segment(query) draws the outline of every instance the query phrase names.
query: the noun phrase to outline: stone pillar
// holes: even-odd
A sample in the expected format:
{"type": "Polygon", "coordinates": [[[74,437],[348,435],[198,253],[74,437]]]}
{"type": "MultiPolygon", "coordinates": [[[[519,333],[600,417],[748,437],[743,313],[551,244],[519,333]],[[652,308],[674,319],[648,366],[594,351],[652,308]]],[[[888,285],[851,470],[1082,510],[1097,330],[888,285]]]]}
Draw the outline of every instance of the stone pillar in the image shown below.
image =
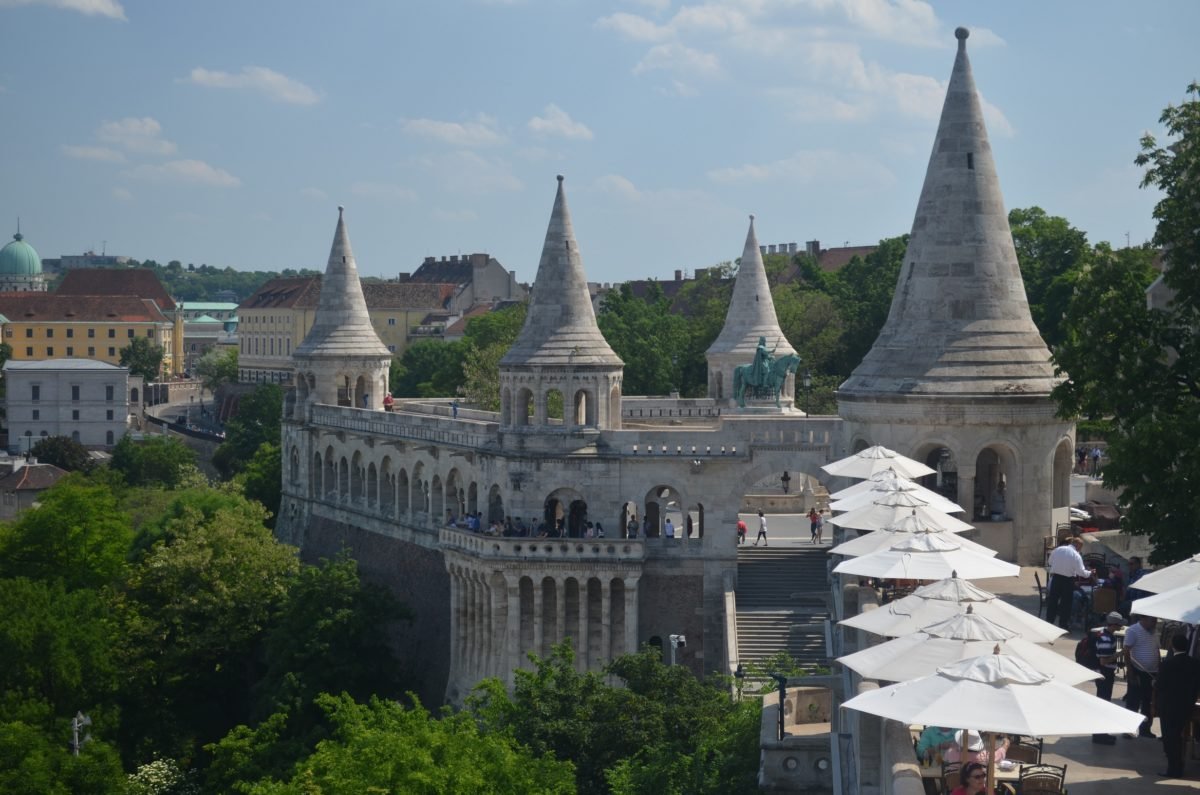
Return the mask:
{"type": "Polygon", "coordinates": [[[580,578],[579,584],[578,625],[579,638],[577,660],[577,670],[585,673],[588,669],[589,650],[588,645],[589,630],[588,619],[588,580],[580,578]]]}
{"type": "Polygon", "coordinates": [[[506,648],[503,678],[507,686],[511,688],[514,683],[514,671],[519,667],[521,659],[520,639],[521,621],[519,577],[513,578],[506,577],[505,580],[508,608],[506,628],[506,648]]]}
{"type": "Polygon", "coordinates": [[[635,653],[638,649],[638,593],[637,589],[638,579],[625,579],[625,625],[624,630],[625,634],[624,641],[625,646],[624,653],[635,653]]]}
{"type": "Polygon", "coordinates": [[[565,587],[566,579],[563,577],[558,577],[554,579],[556,591],[556,620],[555,643],[561,643],[566,639],[565,628],[566,608],[565,603],[566,585],[565,587]]]}
{"type": "Polygon", "coordinates": [[[543,583],[540,579],[533,583],[533,650],[539,657],[542,653],[544,628],[543,625],[543,583]]]}
{"type": "Polygon", "coordinates": [[[602,582],[601,591],[601,638],[600,647],[601,651],[599,663],[603,665],[613,658],[611,643],[611,624],[612,582],[611,578],[602,582]]]}
{"type": "Polygon", "coordinates": [[[450,613],[451,665],[451,682],[455,677],[455,673],[460,666],[461,654],[461,643],[460,634],[462,630],[462,618],[460,614],[462,597],[460,579],[455,569],[451,568],[450,573],[451,607],[450,613]]]}

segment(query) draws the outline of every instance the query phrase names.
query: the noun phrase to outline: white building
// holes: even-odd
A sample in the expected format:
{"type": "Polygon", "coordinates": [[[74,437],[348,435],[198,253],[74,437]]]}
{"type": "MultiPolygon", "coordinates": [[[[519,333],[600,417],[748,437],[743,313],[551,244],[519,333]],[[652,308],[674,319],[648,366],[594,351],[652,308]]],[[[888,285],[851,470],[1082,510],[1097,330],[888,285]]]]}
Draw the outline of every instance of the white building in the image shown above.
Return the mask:
{"type": "Polygon", "coordinates": [[[40,361],[8,361],[3,368],[7,387],[6,402],[9,433],[8,449],[13,452],[26,453],[41,437],[67,436],[90,448],[112,448],[126,432],[130,410],[129,369],[102,362],[83,359],[52,359],[40,361]]]}

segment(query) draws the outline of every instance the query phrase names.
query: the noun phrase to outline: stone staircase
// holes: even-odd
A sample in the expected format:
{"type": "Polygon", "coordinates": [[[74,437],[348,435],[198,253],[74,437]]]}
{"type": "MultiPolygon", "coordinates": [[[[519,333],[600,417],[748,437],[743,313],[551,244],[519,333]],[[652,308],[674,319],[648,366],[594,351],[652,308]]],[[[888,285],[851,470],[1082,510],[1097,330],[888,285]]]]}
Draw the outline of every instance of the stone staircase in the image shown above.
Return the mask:
{"type": "Polygon", "coordinates": [[[827,547],[785,546],[754,547],[748,544],[738,548],[737,637],[741,664],[761,662],[779,652],[786,652],[807,668],[831,665],[825,655],[825,619],[829,617],[828,604],[829,588],[826,570],[827,547]]]}

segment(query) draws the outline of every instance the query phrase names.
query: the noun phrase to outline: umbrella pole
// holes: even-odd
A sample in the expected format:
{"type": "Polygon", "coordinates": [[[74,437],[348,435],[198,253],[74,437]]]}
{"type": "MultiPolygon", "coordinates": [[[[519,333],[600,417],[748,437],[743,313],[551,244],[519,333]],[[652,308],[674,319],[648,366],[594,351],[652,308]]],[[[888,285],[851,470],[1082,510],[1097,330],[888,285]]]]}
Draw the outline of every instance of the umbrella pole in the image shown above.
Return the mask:
{"type": "Polygon", "coordinates": [[[987,775],[986,787],[985,792],[989,795],[994,795],[995,791],[995,772],[996,768],[995,751],[995,734],[992,732],[987,732],[988,742],[988,752],[987,775]]]}

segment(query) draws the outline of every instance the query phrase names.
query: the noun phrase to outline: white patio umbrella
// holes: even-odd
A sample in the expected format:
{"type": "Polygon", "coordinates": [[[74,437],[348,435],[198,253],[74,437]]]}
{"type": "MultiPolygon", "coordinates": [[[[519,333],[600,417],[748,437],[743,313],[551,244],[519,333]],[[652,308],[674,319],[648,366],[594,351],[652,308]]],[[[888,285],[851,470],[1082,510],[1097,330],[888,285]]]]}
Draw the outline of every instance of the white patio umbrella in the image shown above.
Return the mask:
{"type": "Polygon", "coordinates": [[[910,515],[915,515],[922,519],[926,524],[939,530],[954,532],[962,532],[973,527],[969,524],[933,507],[926,501],[907,493],[901,492],[886,495],[866,506],[832,517],[827,521],[841,527],[866,530],[876,530],[890,526],[910,515]]]}
{"type": "MultiPolygon", "coordinates": [[[[939,669],[935,674],[859,694],[841,706],[907,723],[943,726],[960,726],[966,723],[993,734],[997,732],[1035,736],[1089,735],[1096,733],[1130,734],[1142,724],[1142,716],[1038,672],[1029,663],[1006,654],[993,653],[960,661],[939,669]]],[[[995,758],[993,737],[989,763],[987,792],[993,791],[995,758]]]]}
{"type": "Polygon", "coordinates": [[[850,539],[832,548],[829,553],[851,557],[857,557],[890,548],[905,537],[923,534],[937,536],[959,544],[963,548],[991,557],[995,556],[997,552],[981,544],[945,531],[936,531],[923,526],[917,517],[909,517],[909,521],[905,521],[893,526],[850,539]],[[920,529],[906,529],[906,525],[920,529]]]}
{"type": "Polygon", "coordinates": [[[1156,594],[1176,589],[1182,586],[1200,584],[1200,553],[1185,560],[1146,574],[1133,583],[1129,587],[1156,594]]]}
{"type": "Polygon", "coordinates": [[[921,463],[882,446],[877,445],[865,449],[855,454],[823,466],[822,469],[831,475],[855,478],[868,478],[876,472],[889,468],[893,469],[905,477],[913,478],[934,474],[936,471],[921,463]]]}
{"type": "Polygon", "coordinates": [[[1039,672],[1072,686],[1100,677],[1099,672],[1091,670],[1056,652],[1022,637],[1017,633],[973,612],[969,603],[965,611],[914,633],[885,642],[836,659],[865,678],[889,681],[905,681],[936,673],[938,668],[966,659],[986,654],[998,646],[1001,652],[1024,660],[1039,672]]]}
{"type": "Polygon", "coordinates": [[[953,576],[919,588],[908,596],[888,604],[841,621],[841,625],[887,637],[897,637],[914,633],[928,626],[960,614],[966,605],[970,605],[975,615],[984,617],[1005,628],[1019,633],[1025,639],[1036,642],[1050,642],[1063,635],[1065,630],[1013,606],[962,578],[953,576]]]}
{"type": "MultiPolygon", "coordinates": [[[[1172,590],[1135,600],[1132,605],[1130,614],[1156,617],[1171,621],[1178,621],[1190,624],[1200,623],[1200,584],[1188,584],[1172,590]]],[[[1134,586],[1141,588],[1141,579],[1134,586]]]]}
{"type": "Polygon", "coordinates": [[[843,561],[834,569],[835,573],[887,579],[936,580],[955,575],[964,579],[978,579],[995,577],[1018,576],[1021,569],[1016,565],[963,548],[958,539],[928,534],[919,534],[907,537],[887,549],[843,561]]]}
{"type": "Polygon", "coordinates": [[[869,506],[877,502],[885,502],[896,495],[902,495],[920,500],[930,507],[944,513],[960,513],[964,511],[959,505],[937,493],[908,481],[895,480],[876,483],[874,488],[844,497],[830,503],[829,508],[834,511],[850,511],[869,506]]]}
{"type": "Polygon", "coordinates": [[[830,500],[838,502],[852,498],[857,498],[864,494],[878,494],[903,491],[932,503],[934,498],[947,499],[940,494],[898,474],[895,470],[889,468],[879,472],[867,479],[840,490],[830,495],[830,500]]]}

